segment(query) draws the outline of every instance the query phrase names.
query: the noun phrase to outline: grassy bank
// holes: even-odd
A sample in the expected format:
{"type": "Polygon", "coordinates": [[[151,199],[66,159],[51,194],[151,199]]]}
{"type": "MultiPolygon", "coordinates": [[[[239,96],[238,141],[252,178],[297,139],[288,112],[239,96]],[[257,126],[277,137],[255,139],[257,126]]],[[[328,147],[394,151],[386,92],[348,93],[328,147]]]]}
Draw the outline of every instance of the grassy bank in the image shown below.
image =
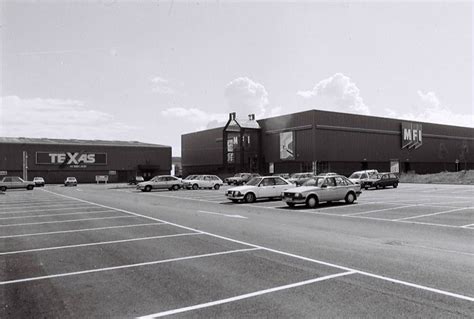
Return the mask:
{"type": "Polygon", "coordinates": [[[415,174],[400,174],[400,182],[409,183],[419,183],[432,184],[430,183],[439,184],[459,184],[474,185],[474,170],[468,170],[470,171],[450,172],[442,172],[434,174],[427,174],[423,175],[415,174]]]}

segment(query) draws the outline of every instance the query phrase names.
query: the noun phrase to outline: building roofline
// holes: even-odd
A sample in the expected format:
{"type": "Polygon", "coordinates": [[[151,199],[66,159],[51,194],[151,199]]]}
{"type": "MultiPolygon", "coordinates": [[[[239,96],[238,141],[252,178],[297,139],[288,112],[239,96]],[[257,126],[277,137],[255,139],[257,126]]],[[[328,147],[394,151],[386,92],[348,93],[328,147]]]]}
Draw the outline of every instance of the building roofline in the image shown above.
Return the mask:
{"type": "Polygon", "coordinates": [[[102,146],[115,147],[119,146],[128,147],[144,147],[167,148],[171,148],[171,146],[164,145],[158,144],[146,143],[135,141],[128,141],[106,140],[94,140],[72,139],[64,139],[42,138],[16,137],[0,137],[0,144],[26,144],[49,145],[71,145],[94,146],[102,146]]]}

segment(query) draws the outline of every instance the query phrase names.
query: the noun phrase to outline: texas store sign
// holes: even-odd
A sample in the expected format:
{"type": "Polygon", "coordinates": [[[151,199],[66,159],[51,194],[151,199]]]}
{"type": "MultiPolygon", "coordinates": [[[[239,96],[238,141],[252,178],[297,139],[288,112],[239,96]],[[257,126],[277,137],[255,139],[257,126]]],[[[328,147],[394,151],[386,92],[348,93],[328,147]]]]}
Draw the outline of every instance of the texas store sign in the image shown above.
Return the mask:
{"type": "Polygon", "coordinates": [[[402,135],[402,149],[405,148],[411,149],[412,148],[416,149],[422,146],[422,125],[416,123],[402,122],[401,127],[402,127],[401,131],[402,135]]]}
{"type": "Polygon", "coordinates": [[[79,165],[84,168],[87,165],[107,165],[107,153],[77,152],[36,152],[36,164],[62,165],[75,166],[79,165]]]}

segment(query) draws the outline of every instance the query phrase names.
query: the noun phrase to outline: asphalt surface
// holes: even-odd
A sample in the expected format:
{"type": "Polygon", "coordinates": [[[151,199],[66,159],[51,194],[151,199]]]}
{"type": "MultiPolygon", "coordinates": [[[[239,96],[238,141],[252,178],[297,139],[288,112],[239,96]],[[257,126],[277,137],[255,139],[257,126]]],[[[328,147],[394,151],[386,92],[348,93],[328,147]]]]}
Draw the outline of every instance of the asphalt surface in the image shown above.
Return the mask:
{"type": "Polygon", "coordinates": [[[474,186],[400,184],[398,189],[365,190],[355,204],[333,203],[309,209],[303,207],[289,208],[281,201],[259,201],[253,204],[234,204],[225,199],[224,190],[158,191],[143,193],[124,185],[80,185],[76,187],[49,186],[32,191],[12,190],[0,195],[0,318],[120,318],[165,316],[191,318],[395,318],[405,317],[442,318],[472,318],[474,314],[474,186]]]}

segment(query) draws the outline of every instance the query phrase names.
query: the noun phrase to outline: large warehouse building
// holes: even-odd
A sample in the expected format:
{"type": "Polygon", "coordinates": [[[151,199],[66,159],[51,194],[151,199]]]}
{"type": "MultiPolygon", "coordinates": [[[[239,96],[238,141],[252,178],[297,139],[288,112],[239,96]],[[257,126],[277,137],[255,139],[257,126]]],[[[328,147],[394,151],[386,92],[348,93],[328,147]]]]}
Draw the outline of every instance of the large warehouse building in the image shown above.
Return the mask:
{"type": "Polygon", "coordinates": [[[426,173],[433,173],[446,170],[451,171],[474,168],[474,128],[469,128],[376,117],[315,110],[258,120],[251,114],[244,120],[237,119],[235,113],[230,113],[228,122],[224,127],[206,130],[182,135],[182,159],[183,175],[195,173],[213,173],[224,176],[239,172],[258,172],[262,174],[304,172],[335,172],[347,175],[356,170],[369,169],[377,169],[381,171],[426,173]]]}
{"type": "Polygon", "coordinates": [[[137,176],[142,176],[147,179],[160,174],[170,174],[171,166],[171,147],[160,145],[135,142],[91,140],[70,140],[37,138],[14,138],[0,137],[0,175],[26,176],[30,179],[36,176],[43,177],[47,183],[61,183],[69,176],[76,177],[79,183],[88,183],[96,181],[96,176],[106,176],[109,182],[126,182],[137,176]]]}

